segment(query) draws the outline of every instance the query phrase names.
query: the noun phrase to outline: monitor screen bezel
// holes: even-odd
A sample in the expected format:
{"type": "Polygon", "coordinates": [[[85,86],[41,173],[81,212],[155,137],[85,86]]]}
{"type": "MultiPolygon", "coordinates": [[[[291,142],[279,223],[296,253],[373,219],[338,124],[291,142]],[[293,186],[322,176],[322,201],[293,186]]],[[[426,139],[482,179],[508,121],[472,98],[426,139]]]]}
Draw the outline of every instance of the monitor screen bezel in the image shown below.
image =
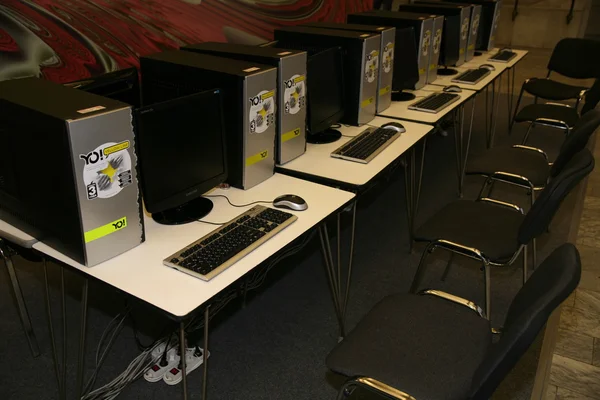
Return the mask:
{"type": "MultiPolygon", "coordinates": [[[[344,62],[342,48],[338,46],[326,47],[316,53],[310,55],[307,64],[310,63],[310,58],[321,56],[329,52],[333,52],[337,53],[339,70],[338,77],[338,82],[341,94],[341,99],[340,110],[333,114],[319,121],[313,121],[312,112],[309,108],[308,122],[307,126],[309,135],[315,135],[328,129],[333,125],[339,122],[344,117],[346,109],[346,96],[344,76],[344,62]]],[[[307,92],[307,99],[309,106],[312,106],[310,89],[307,92]]],[[[308,64],[307,66],[307,80],[309,81],[308,85],[310,88],[310,76],[308,72],[308,64]]]]}
{"type": "Polygon", "coordinates": [[[201,197],[207,192],[227,180],[228,174],[227,152],[226,141],[226,131],[224,123],[222,91],[219,89],[211,89],[213,90],[204,91],[149,105],[134,110],[134,114],[133,122],[136,141],[136,149],[138,156],[139,172],[140,180],[145,208],[150,214],[159,213],[171,209],[179,207],[193,200],[201,197]],[[144,171],[144,156],[139,134],[140,130],[139,121],[141,114],[144,113],[176,107],[177,105],[198,99],[203,99],[215,96],[217,97],[221,126],[221,140],[223,155],[223,172],[203,182],[194,184],[179,192],[170,194],[158,200],[148,203],[145,194],[149,183],[146,178],[144,171]]]}

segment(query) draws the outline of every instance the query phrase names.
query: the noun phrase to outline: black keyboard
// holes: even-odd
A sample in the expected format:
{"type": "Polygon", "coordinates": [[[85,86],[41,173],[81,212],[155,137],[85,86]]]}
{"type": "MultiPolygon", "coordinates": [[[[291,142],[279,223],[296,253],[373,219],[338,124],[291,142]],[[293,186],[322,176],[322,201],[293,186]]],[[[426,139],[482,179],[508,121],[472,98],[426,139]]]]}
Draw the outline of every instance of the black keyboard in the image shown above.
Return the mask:
{"type": "Polygon", "coordinates": [[[460,95],[451,93],[439,92],[441,93],[435,93],[426,97],[425,98],[414,103],[407,108],[411,110],[422,111],[432,113],[436,113],[443,109],[450,104],[456,101],[460,98],[460,95]]]}
{"type": "Polygon", "coordinates": [[[456,78],[452,79],[452,82],[458,83],[469,84],[475,84],[491,73],[490,69],[484,68],[478,68],[476,69],[470,69],[463,73],[457,76],[456,78]]]}
{"type": "Polygon", "coordinates": [[[503,62],[507,62],[511,60],[518,55],[514,52],[509,50],[501,50],[493,56],[488,59],[490,61],[503,62]]]}
{"type": "Polygon", "coordinates": [[[353,161],[366,164],[382,151],[401,135],[402,131],[391,128],[368,128],[352,139],[331,153],[331,157],[353,161]]]}
{"type": "Polygon", "coordinates": [[[165,265],[207,281],[211,279],[271,238],[292,223],[297,220],[296,215],[259,205],[254,207],[210,233],[180,250],[163,260],[165,265]]]}

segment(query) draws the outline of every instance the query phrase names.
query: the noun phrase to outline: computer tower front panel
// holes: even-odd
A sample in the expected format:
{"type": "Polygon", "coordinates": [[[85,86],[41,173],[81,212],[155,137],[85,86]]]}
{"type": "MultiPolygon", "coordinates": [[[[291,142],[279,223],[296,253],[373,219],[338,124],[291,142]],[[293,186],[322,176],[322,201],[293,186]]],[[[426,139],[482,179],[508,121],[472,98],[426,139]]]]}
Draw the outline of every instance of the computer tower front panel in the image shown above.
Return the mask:
{"type": "Polygon", "coordinates": [[[378,84],[376,102],[376,112],[379,113],[385,110],[391,105],[391,101],[393,77],[393,63],[394,57],[396,28],[383,26],[354,24],[323,22],[314,22],[303,25],[304,26],[329,29],[348,30],[359,32],[368,32],[380,35],[380,45],[378,51],[379,54],[377,58],[378,64],[377,75],[377,80],[378,84]]]}
{"type": "Polygon", "coordinates": [[[471,4],[471,13],[469,31],[467,45],[467,49],[465,57],[465,61],[469,61],[473,59],[478,35],[481,16],[482,6],[475,4],[471,4]]]}
{"type": "Polygon", "coordinates": [[[129,250],[144,241],[143,215],[141,209],[141,194],[139,189],[137,171],[137,160],[132,122],[131,107],[72,121],[67,121],[71,156],[75,181],[85,249],[85,265],[93,266],[129,250]]]}
{"type": "MultiPolygon", "coordinates": [[[[243,130],[244,134],[243,153],[243,188],[248,189],[264,181],[274,174],[275,159],[276,113],[276,92],[277,72],[274,68],[259,74],[250,75],[245,78],[243,88],[244,111],[243,130]]],[[[228,115],[227,108],[223,112],[228,115]]]]}
{"type": "Polygon", "coordinates": [[[422,20],[420,33],[419,31],[415,31],[415,35],[419,35],[419,47],[418,45],[419,53],[419,82],[415,85],[415,89],[420,89],[427,83],[428,71],[431,59],[434,54],[433,50],[434,48],[434,22],[433,18],[430,18],[422,20]]]}
{"type": "Polygon", "coordinates": [[[284,164],[296,158],[304,153],[306,149],[306,131],[305,127],[307,106],[306,102],[307,96],[306,76],[307,62],[307,53],[305,52],[299,54],[281,59],[280,64],[278,78],[278,89],[277,98],[279,99],[277,112],[279,119],[278,123],[277,160],[277,164],[284,164]]]}
{"type": "Polygon", "coordinates": [[[443,36],[444,16],[435,16],[433,19],[433,30],[432,49],[430,55],[428,72],[427,73],[427,83],[433,83],[437,78],[437,72],[439,65],[439,61],[441,49],[441,45],[443,36]]]}
{"type": "MultiPolygon", "coordinates": [[[[415,84],[414,89],[421,89],[427,82],[427,74],[431,51],[433,22],[431,18],[420,14],[408,13],[401,13],[389,11],[369,11],[348,15],[346,20],[350,23],[393,26],[397,28],[404,28],[413,27],[415,35],[415,42],[417,50],[417,62],[419,78],[415,84]]],[[[395,55],[397,56],[402,54],[401,48],[396,47],[395,55]]],[[[399,57],[395,57],[394,63],[401,63],[404,61],[399,57]]]]}
{"type": "Polygon", "coordinates": [[[502,2],[499,0],[495,2],[495,7],[493,7],[494,12],[493,14],[493,18],[489,35],[489,40],[487,44],[487,51],[491,51],[495,46],[495,41],[497,29],[498,27],[501,10],[502,2]]]}
{"type": "Polygon", "coordinates": [[[378,85],[380,46],[380,35],[372,35],[364,41],[360,75],[362,77],[360,87],[360,107],[358,115],[358,125],[366,124],[372,120],[376,114],[378,91],[378,85]]]}
{"type": "Polygon", "coordinates": [[[392,98],[391,100],[393,77],[393,69],[395,45],[395,28],[382,28],[381,32],[380,53],[379,62],[380,60],[379,72],[377,106],[377,113],[380,113],[387,109],[391,104],[392,98]]]}
{"type": "Polygon", "coordinates": [[[292,51],[268,47],[260,47],[228,43],[214,42],[206,42],[182,47],[181,50],[212,55],[222,57],[248,61],[271,65],[278,68],[277,97],[277,121],[276,164],[284,164],[305,153],[306,147],[306,74],[307,55],[305,52],[292,51]]]}
{"type": "Polygon", "coordinates": [[[469,50],[468,49],[469,36],[470,30],[471,12],[472,7],[463,7],[461,10],[460,19],[461,23],[460,30],[460,55],[459,60],[456,65],[460,65],[464,63],[467,59],[469,50]]]}

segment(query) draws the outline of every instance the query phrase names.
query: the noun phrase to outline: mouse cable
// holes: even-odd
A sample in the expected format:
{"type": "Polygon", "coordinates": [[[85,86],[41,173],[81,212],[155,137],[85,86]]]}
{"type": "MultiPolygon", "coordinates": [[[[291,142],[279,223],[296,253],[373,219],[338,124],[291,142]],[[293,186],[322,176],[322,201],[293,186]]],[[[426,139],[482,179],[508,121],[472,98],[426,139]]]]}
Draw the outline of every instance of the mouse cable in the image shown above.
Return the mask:
{"type": "MultiPolygon", "coordinates": [[[[271,204],[274,202],[272,201],[265,201],[261,200],[252,202],[245,204],[233,204],[227,196],[223,195],[204,195],[203,197],[211,198],[212,197],[221,197],[226,199],[227,201],[231,206],[241,208],[256,204],[262,203],[267,204],[271,204]]],[[[206,221],[201,221],[204,222],[206,221]]]]}

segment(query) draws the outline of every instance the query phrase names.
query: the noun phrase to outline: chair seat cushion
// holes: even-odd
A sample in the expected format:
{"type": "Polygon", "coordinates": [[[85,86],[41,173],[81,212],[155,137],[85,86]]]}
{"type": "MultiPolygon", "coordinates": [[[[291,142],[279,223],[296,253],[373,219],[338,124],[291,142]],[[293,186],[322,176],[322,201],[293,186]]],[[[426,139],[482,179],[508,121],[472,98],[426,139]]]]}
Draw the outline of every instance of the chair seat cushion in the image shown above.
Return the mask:
{"type": "Polygon", "coordinates": [[[439,400],[465,399],[475,372],[491,343],[490,323],[467,308],[436,297],[407,294],[397,294],[385,298],[375,306],[328,356],[326,362],[330,369],[347,377],[362,376],[371,377],[407,393],[418,399],[439,400]]]}
{"type": "MultiPolygon", "coordinates": [[[[548,104],[531,104],[521,109],[515,117],[515,122],[531,122],[540,118],[546,118],[561,121],[565,123],[571,128],[576,124],[579,119],[579,116],[576,109],[572,107],[548,104]]],[[[558,126],[562,126],[562,124],[555,124],[558,126]]]]}
{"type": "Polygon", "coordinates": [[[575,99],[579,97],[581,91],[588,89],[584,87],[570,85],[549,79],[541,78],[535,78],[537,79],[532,79],[524,85],[524,90],[535,96],[550,100],[562,100],[575,99]]]}
{"type": "Polygon", "coordinates": [[[495,147],[479,155],[471,157],[471,158],[464,173],[472,175],[475,174],[489,176],[496,172],[506,172],[522,176],[528,179],[537,187],[544,187],[549,176],[550,168],[546,159],[543,155],[535,151],[509,147],[495,147]]]}
{"type": "Polygon", "coordinates": [[[440,239],[445,239],[466,246],[478,249],[492,262],[505,263],[509,261],[520,246],[517,238],[520,226],[524,219],[522,214],[514,210],[487,202],[463,200],[459,200],[451,203],[444,207],[415,231],[415,240],[429,242],[440,239]]]}

